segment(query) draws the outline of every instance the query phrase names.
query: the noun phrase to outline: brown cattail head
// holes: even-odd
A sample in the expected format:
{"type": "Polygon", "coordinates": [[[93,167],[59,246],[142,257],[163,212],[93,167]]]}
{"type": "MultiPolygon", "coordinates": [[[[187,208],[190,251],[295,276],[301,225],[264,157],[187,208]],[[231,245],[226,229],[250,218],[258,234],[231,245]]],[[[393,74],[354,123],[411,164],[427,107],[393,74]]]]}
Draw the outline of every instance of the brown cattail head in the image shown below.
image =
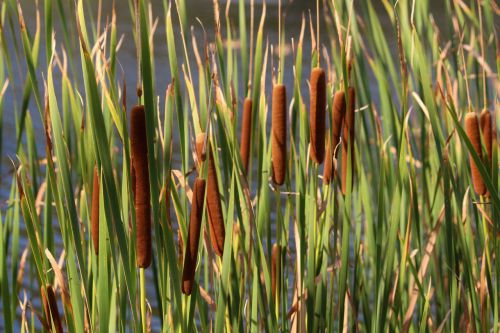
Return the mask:
{"type": "Polygon", "coordinates": [[[333,178],[333,167],[334,169],[333,162],[333,152],[330,138],[328,136],[326,146],[326,154],[325,163],[324,167],[323,180],[325,184],[330,184],[333,178]]]}
{"type": "Polygon", "coordinates": [[[57,302],[54,290],[52,286],[49,283],[44,289],[43,285],[40,290],[41,294],[41,300],[43,307],[48,326],[52,328],[52,322],[57,333],[62,333],[63,331],[62,326],[62,322],[58,310],[57,302]]]}
{"type": "Polygon", "coordinates": [[[488,167],[488,170],[490,170],[492,166],[492,162],[493,158],[492,156],[493,138],[493,134],[492,117],[490,112],[485,108],[481,113],[480,118],[480,122],[487,155],[488,159],[487,163],[488,167]]]}
{"type": "Polygon", "coordinates": [[[209,150],[208,174],[207,179],[207,203],[209,219],[209,227],[212,246],[215,252],[218,256],[222,256],[224,247],[225,235],[225,228],[218,184],[215,163],[212,151],[209,150]]]}
{"type": "Polygon", "coordinates": [[[242,127],[240,149],[240,153],[244,169],[247,174],[248,172],[248,166],[250,154],[251,133],[252,117],[252,101],[250,98],[246,98],[244,102],[243,109],[243,114],[242,127]]]}
{"type": "Polygon", "coordinates": [[[151,260],[152,245],[151,238],[151,221],[150,198],[150,191],[147,144],[146,133],[146,119],[144,106],[138,105],[132,108],[131,115],[131,129],[130,133],[132,162],[132,170],[134,174],[135,184],[131,187],[135,188],[135,196],[134,200],[136,216],[137,238],[136,236],[137,265],[140,269],[149,267],[151,260]]]}
{"type": "Polygon", "coordinates": [[[272,158],[273,180],[276,185],[281,185],[284,183],[286,174],[287,132],[286,128],[287,124],[286,87],[282,83],[274,86],[273,90],[272,103],[272,158]]]}
{"type": "Polygon", "coordinates": [[[346,110],[346,106],[345,95],[343,91],[338,91],[334,96],[332,112],[332,120],[331,143],[332,151],[333,153],[340,140],[341,132],[345,114],[346,110]]]}
{"type": "Polygon", "coordinates": [[[345,121],[343,132],[342,157],[342,193],[345,194],[347,190],[348,159],[349,157],[349,148],[351,151],[350,165],[351,175],[351,180],[354,179],[354,158],[355,154],[354,149],[354,144],[355,134],[354,130],[355,122],[354,124],[355,106],[355,91],[353,87],[349,87],[348,90],[349,105],[349,109],[346,110],[345,121]]]}
{"type": "MultiPolygon", "coordinates": [[[[465,117],[465,127],[466,133],[474,149],[482,160],[482,154],[480,136],[479,126],[477,114],[473,112],[468,112],[465,117]]],[[[472,180],[475,192],[480,195],[486,194],[486,187],[484,183],[478,168],[471,155],[469,154],[471,172],[472,176],[472,180]]]]}
{"type": "Polygon", "coordinates": [[[277,277],[279,269],[279,261],[281,256],[281,252],[280,247],[279,245],[275,243],[272,248],[271,261],[271,287],[273,299],[276,299],[277,283],[277,277]]]}
{"type": "Polygon", "coordinates": [[[203,131],[196,136],[196,151],[198,162],[199,163],[201,163],[205,161],[206,159],[206,153],[203,151],[205,139],[205,134],[203,131]]]}
{"type": "Polygon", "coordinates": [[[195,181],[192,200],[192,204],[186,251],[185,251],[183,272],[182,279],[182,292],[187,295],[191,295],[197,259],[201,225],[203,214],[205,190],[205,180],[198,178],[195,181]]]}
{"type": "Polygon", "coordinates": [[[93,178],[92,199],[91,222],[91,234],[93,242],[94,249],[96,254],[100,253],[99,252],[99,176],[98,167],[96,166],[94,167],[93,178]]]}
{"type": "Polygon", "coordinates": [[[325,154],[325,120],[326,98],[326,85],[325,72],[322,68],[316,67],[311,71],[310,86],[310,127],[311,149],[311,156],[314,161],[319,164],[323,163],[325,154]]]}

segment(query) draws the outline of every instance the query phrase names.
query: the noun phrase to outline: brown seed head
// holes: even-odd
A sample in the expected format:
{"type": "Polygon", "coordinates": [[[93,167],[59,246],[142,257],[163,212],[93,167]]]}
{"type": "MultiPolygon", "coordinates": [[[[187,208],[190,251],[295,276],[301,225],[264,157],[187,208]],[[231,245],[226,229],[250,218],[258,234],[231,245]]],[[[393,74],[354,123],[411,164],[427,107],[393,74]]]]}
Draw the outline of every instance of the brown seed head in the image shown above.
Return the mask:
{"type": "Polygon", "coordinates": [[[42,285],[40,290],[41,294],[41,300],[45,314],[48,326],[52,327],[52,322],[57,333],[62,333],[63,331],[62,326],[62,322],[58,310],[57,302],[54,290],[51,285],[47,285],[45,289],[42,285]]]}
{"type": "Polygon", "coordinates": [[[490,170],[492,166],[492,160],[493,160],[492,156],[493,138],[493,134],[492,117],[490,112],[485,108],[481,113],[480,117],[480,121],[483,138],[485,144],[488,161],[488,169],[490,170]]]}
{"type": "Polygon", "coordinates": [[[207,183],[207,203],[209,218],[209,226],[212,245],[215,252],[218,256],[222,256],[224,247],[225,235],[225,229],[222,208],[221,204],[214,158],[211,150],[209,150],[209,155],[207,183]]]}
{"type": "Polygon", "coordinates": [[[281,256],[281,252],[280,247],[279,245],[275,243],[272,248],[271,267],[271,280],[272,294],[274,299],[276,298],[277,282],[277,278],[279,267],[279,260],[281,256]]]}
{"type": "Polygon", "coordinates": [[[96,254],[100,253],[99,252],[99,174],[97,164],[94,168],[93,177],[92,199],[91,222],[91,234],[93,242],[94,249],[96,254]]]}
{"type": "Polygon", "coordinates": [[[200,233],[204,207],[205,185],[205,179],[197,178],[194,185],[192,204],[186,251],[185,250],[183,273],[182,278],[183,282],[182,287],[182,292],[187,295],[191,294],[193,285],[196,265],[198,252],[200,233]]]}
{"type": "Polygon", "coordinates": [[[132,187],[135,188],[135,196],[134,200],[136,215],[137,236],[136,238],[137,260],[137,266],[141,268],[148,268],[151,262],[151,253],[152,249],[151,238],[151,225],[150,192],[148,158],[146,131],[146,119],[144,105],[133,106],[131,113],[131,128],[130,135],[131,143],[132,167],[134,183],[132,187]]]}
{"type": "Polygon", "coordinates": [[[340,140],[341,132],[345,114],[346,110],[346,106],[345,95],[343,91],[339,91],[335,94],[334,98],[332,110],[332,132],[331,143],[332,151],[334,151],[340,140]]]}
{"type": "Polygon", "coordinates": [[[250,98],[246,98],[244,102],[243,109],[243,114],[242,127],[240,149],[240,153],[244,168],[246,173],[248,172],[248,166],[250,154],[251,133],[252,117],[252,101],[250,98]]]}
{"type": "MultiPolygon", "coordinates": [[[[480,136],[479,125],[478,118],[475,112],[470,112],[465,115],[465,127],[466,133],[474,149],[482,160],[482,154],[480,136]]],[[[475,192],[480,195],[486,194],[486,187],[484,183],[478,168],[473,159],[469,153],[470,166],[471,170],[472,180],[475,192]]]]}
{"type": "Polygon", "coordinates": [[[348,90],[349,105],[349,109],[346,110],[345,121],[343,132],[342,157],[342,193],[345,194],[347,190],[347,182],[348,166],[349,150],[351,150],[350,159],[351,180],[355,179],[354,178],[354,165],[355,161],[354,156],[355,156],[354,147],[355,134],[354,130],[355,122],[355,91],[353,87],[349,87],[348,90]]]}
{"type": "Polygon", "coordinates": [[[286,87],[281,84],[279,85],[275,85],[273,89],[272,106],[272,158],[273,180],[276,185],[281,185],[284,183],[286,172],[287,129],[286,128],[287,124],[286,105],[286,87]]]}
{"type": "Polygon", "coordinates": [[[314,161],[319,164],[323,163],[325,154],[325,121],[326,99],[326,86],[325,71],[318,67],[313,69],[311,73],[310,84],[310,126],[311,148],[311,156],[314,161]]]}

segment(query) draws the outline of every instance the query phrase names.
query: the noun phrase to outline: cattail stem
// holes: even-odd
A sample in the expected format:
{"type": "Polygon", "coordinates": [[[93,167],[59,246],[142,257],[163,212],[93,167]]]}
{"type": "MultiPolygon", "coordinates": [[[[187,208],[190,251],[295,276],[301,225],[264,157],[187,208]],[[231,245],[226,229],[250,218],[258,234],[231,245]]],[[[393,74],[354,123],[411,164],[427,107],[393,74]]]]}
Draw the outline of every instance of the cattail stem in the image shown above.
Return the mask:
{"type": "MultiPolygon", "coordinates": [[[[481,160],[482,158],[482,151],[481,146],[479,126],[477,114],[473,112],[468,112],[465,117],[465,127],[466,133],[475,151],[481,160]]],[[[470,165],[473,185],[474,189],[477,194],[482,195],[486,194],[486,187],[483,181],[482,177],[476,164],[473,159],[471,154],[469,154],[470,165]]]]}
{"type": "Polygon", "coordinates": [[[212,151],[209,150],[208,172],[207,181],[207,203],[209,218],[209,226],[212,245],[215,252],[218,256],[222,256],[224,247],[225,237],[225,229],[222,209],[218,184],[215,163],[212,151]]]}
{"type": "Polygon", "coordinates": [[[326,149],[326,155],[324,169],[323,175],[323,179],[324,183],[329,184],[330,184],[333,178],[333,171],[334,167],[333,162],[333,153],[332,148],[331,141],[330,137],[327,138],[326,149]]]}
{"type": "Polygon", "coordinates": [[[92,197],[91,220],[91,234],[94,248],[96,255],[99,253],[99,174],[97,165],[95,166],[93,174],[93,182],[92,197]]]}
{"type": "Polygon", "coordinates": [[[43,307],[47,321],[48,327],[54,327],[57,333],[63,333],[62,322],[59,314],[57,302],[55,294],[53,287],[49,283],[45,288],[42,286],[40,291],[41,293],[41,299],[43,307]]]}
{"type": "Polygon", "coordinates": [[[241,136],[240,153],[244,169],[245,169],[245,173],[248,173],[248,168],[250,153],[251,143],[252,107],[252,101],[250,98],[246,98],[244,102],[243,108],[243,112],[242,129],[241,136]]]}
{"type": "Polygon", "coordinates": [[[354,158],[355,154],[354,147],[355,134],[354,130],[355,122],[354,124],[355,118],[354,119],[355,111],[355,91],[353,87],[348,87],[348,93],[349,103],[348,110],[346,110],[345,121],[343,133],[342,156],[342,193],[345,195],[347,191],[347,187],[348,164],[349,155],[350,157],[351,185],[354,178],[354,164],[355,160],[354,158]]]}
{"type": "Polygon", "coordinates": [[[150,196],[149,170],[148,165],[148,154],[146,142],[146,123],[144,105],[133,106],[131,113],[131,132],[130,136],[131,140],[132,167],[134,184],[132,186],[135,190],[135,196],[134,201],[136,216],[137,235],[136,239],[137,259],[137,266],[141,268],[146,268],[150,266],[152,249],[151,238],[151,219],[150,196]]]}
{"type": "Polygon", "coordinates": [[[142,331],[143,333],[147,333],[147,320],[146,301],[146,290],[145,286],[146,282],[145,273],[145,268],[140,267],[140,299],[141,315],[142,331]]]}
{"type": "Polygon", "coordinates": [[[198,177],[195,181],[192,200],[192,204],[186,250],[184,257],[184,262],[182,280],[183,281],[182,288],[182,292],[187,295],[191,295],[193,285],[198,252],[201,224],[203,215],[205,191],[205,181],[198,177]]]}
{"type": "Polygon", "coordinates": [[[286,172],[286,159],[287,149],[286,144],[287,134],[286,93],[286,86],[279,84],[274,86],[273,90],[272,105],[272,156],[273,180],[276,185],[281,185],[284,183],[286,172]]]}
{"type": "Polygon", "coordinates": [[[325,71],[318,67],[313,69],[311,73],[310,85],[310,127],[311,149],[311,158],[318,164],[323,164],[325,153],[325,120],[326,98],[326,86],[325,71]]]}
{"type": "Polygon", "coordinates": [[[198,161],[199,165],[200,164],[206,160],[206,153],[204,149],[205,138],[205,134],[203,131],[196,136],[196,153],[198,161]]]}

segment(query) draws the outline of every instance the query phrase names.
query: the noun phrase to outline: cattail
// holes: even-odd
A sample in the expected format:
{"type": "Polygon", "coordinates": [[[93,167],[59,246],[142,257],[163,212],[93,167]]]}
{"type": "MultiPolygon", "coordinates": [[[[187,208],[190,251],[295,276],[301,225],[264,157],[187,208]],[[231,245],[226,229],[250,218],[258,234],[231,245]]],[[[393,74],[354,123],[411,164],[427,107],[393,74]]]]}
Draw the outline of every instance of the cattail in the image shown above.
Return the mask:
{"type": "Polygon", "coordinates": [[[100,253],[99,252],[99,176],[98,167],[96,166],[94,167],[93,178],[92,201],[91,220],[91,234],[93,242],[94,249],[96,254],[100,253]]]}
{"type": "Polygon", "coordinates": [[[40,290],[41,294],[41,299],[43,307],[47,321],[48,326],[52,328],[51,320],[53,324],[57,333],[63,332],[62,326],[62,322],[59,314],[57,302],[54,290],[52,285],[48,284],[45,289],[42,285],[40,290]]]}
{"type": "Polygon", "coordinates": [[[314,161],[319,164],[323,164],[325,153],[325,120],[326,98],[326,86],[325,71],[317,66],[311,71],[310,86],[310,127],[311,149],[311,156],[314,161]]]}
{"type": "Polygon", "coordinates": [[[339,91],[334,95],[332,114],[332,122],[331,143],[332,153],[333,153],[340,140],[341,132],[345,114],[346,110],[346,106],[345,95],[343,91],[339,91]]]}
{"type": "Polygon", "coordinates": [[[208,177],[207,175],[207,203],[209,218],[209,226],[212,245],[213,249],[218,256],[222,256],[224,247],[225,235],[225,229],[222,209],[216,171],[215,163],[212,151],[209,149],[208,177]]]}
{"type": "MultiPolygon", "coordinates": [[[[482,159],[482,155],[479,126],[477,115],[473,112],[468,112],[465,117],[465,127],[468,138],[470,140],[473,147],[480,159],[482,159]]],[[[484,183],[478,168],[473,159],[471,155],[469,154],[471,172],[474,189],[477,194],[482,195],[486,194],[486,187],[484,183]]]]}
{"type": "Polygon", "coordinates": [[[490,169],[492,165],[492,159],[493,133],[493,129],[492,124],[491,113],[485,108],[481,113],[480,117],[480,121],[483,138],[485,143],[486,151],[488,159],[488,169],[490,169]]]}
{"type": "Polygon", "coordinates": [[[272,248],[271,261],[271,287],[273,299],[277,298],[276,297],[277,283],[277,278],[279,267],[279,261],[281,254],[280,246],[279,245],[275,243],[272,248]]]}
{"type": "Polygon", "coordinates": [[[329,140],[327,143],[327,152],[324,170],[323,178],[326,183],[330,183],[332,180],[335,173],[335,167],[333,159],[333,155],[335,154],[337,145],[340,141],[341,132],[344,119],[345,112],[346,110],[345,95],[343,91],[338,91],[334,96],[332,111],[332,124],[331,134],[329,140]]]}
{"type": "Polygon", "coordinates": [[[243,109],[243,114],[242,127],[240,149],[240,153],[244,169],[247,174],[248,171],[248,167],[250,152],[251,135],[252,115],[252,101],[250,98],[246,98],[244,102],[243,109]]]}
{"type": "Polygon", "coordinates": [[[195,181],[192,200],[192,204],[189,229],[188,233],[187,244],[184,259],[182,292],[187,295],[191,294],[193,285],[197,258],[200,234],[201,225],[203,214],[205,190],[205,180],[198,178],[195,181]]]}
{"type": "Polygon", "coordinates": [[[130,133],[131,145],[132,165],[135,193],[135,205],[137,234],[136,238],[137,260],[137,266],[141,268],[146,268],[150,265],[152,248],[151,241],[151,221],[150,198],[149,172],[148,165],[148,153],[146,141],[146,122],[144,106],[139,105],[133,107],[131,113],[131,129],[130,133]]]}
{"type": "Polygon", "coordinates": [[[198,162],[199,163],[201,163],[205,161],[206,159],[206,153],[204,153],[203,148],[204,148],[205,134],[203,131],[196,136],[196,151],[198,162]]]}
{"type": "Polygon", "coordinates": [[[349,148],[351,151],[351,157],[350,161],[351,171],[351,181],[354,177],[354,154],[355,156],[354,148],[354,144],[355,134],[354,130],[355,120],[354,116],[355,114],[355,91],[353,87],[349,87],[348,90],[349,106],[350,106],[348,110],[346,110],[344,130],[343,129],[342,160],[342,193],[345,194],[347,190],[347,182],[348,164],[349,148]]]}
{"type": "Polygon", "coordinates": [[[286,87],[281,84],[274,86],[273,90],[272,103],[272,158],[273,180],[276,185],[281,185],[284,183],[286,172],[286,156],[287,152],[286,141],[287,132],[286,125],[287,127],[286,102],[286,87]]]}

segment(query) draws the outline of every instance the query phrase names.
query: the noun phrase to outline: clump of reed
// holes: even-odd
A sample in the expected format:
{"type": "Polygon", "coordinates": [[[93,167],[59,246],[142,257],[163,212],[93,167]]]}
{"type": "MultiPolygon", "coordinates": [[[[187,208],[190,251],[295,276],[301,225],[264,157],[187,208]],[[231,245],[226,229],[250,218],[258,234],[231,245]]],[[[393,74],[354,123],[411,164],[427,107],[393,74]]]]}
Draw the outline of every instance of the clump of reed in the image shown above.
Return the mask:
{"type": "Polygon", "coordinates": [[[198,252],[201,224],[203,215],[205,191],[205,180],[200,178],[196,178],[194,185],[192,200],[192,204],[187,242],[187,246],[185,251],[182,278],[182,292],[187,295],[191,294],[193,285],[198,252]]]}
{"type": "Polygon", "coordinates": [[[284,183],[286,174],[287,142],[287,117],[286,94],[286,87],[282,84],[278,84],[273,87],[272,100],[272,135],[271,139],[272,149],[272,164],[273,174],[272,172],[273,182],[277,185],[281,185],[284,183]]]}
{"type": "MultiPolygon", "coordinates": [[[[480,131],[478,118],[475,112],[468,112],[465,116],[465,128],[467,136],[480,159],[482,159],[482,153],[480,131]]],[[[479,195],[485,195],[487,191],[485,184],[478,168],[475,162],[470,154],[469,155],[471,173],[473,185],[475,192],[479,195]]]]}
{"type": "Polygon", "coordinates": [[[99,252],[99,174],[97,164],[93,171],[93,180],[92,197],[91,220],[91,234],[95,253],[98,254],[99,252]]]}
{"type": "Polygon", "coordinates": [[[312,70],[310,80],[310,128],[311,150],[311,158],[318,164],[322,164],[325,156],[325,122],[326,100],[326,84],[325,71],[321,68],[317,67],[312,70]]]}
{"type": "Polygon", "coordinates": [[[150,184],[149,179],[148,153],[146,141],[146,120],[145,109],[143,105],[137,105],[132,108],[130,120],[131,159],[133,179],[134,197],[134,204],[136,216],[136,236],[137,266],[140,268],[147,268],[151,263],[152,253],[151,230],[150,184]]]}
{"type": "Polygon", "coordinates": [[[343,131],[342,142],[342,193],[346,195],[347,189],[347,176],[349,171],[348,166],[349,152],[350,154],[350,162],[351,182],[354,178],[354,170],[355,154],[354,150],[355,130],[355,91],[353,87],[349,87],[348,92],[349,106],[345,114],[345,119],[343,131]]]}
{"type": "Polygon", "coordinates": [[[63,333],[62,321],[58,309],[57,301],[54,289],[52,285],[48,284],[44,288],[43,285],[40,289],[41,299],[42,304],[49,331],[51,331],[52,325],[57,333],[63,333]]]}
{"type": "Polygon", "coordinates": [[[240,147],[240,153],[244,169],[247,174],[248,172],[248,167],[250,155],[251,142],[252,112],[252,100],[249,98],[245,98],[243,106],[243,114],[241,134],[240,147]]]}
{"type": "Polygon", "coordinates": [[[346,108],[345,95],[343,91],[337,91],[334,96],[332,108],[332,117],[331,132],[329,140],[327,143],[327,153],[325,165],[324,170],[324,181],[329,184],[333,178],[336,171],[333,158],[337,156],[333,156],[336,153],[337,147],[340,141],[341,134],[346,108]]]}

